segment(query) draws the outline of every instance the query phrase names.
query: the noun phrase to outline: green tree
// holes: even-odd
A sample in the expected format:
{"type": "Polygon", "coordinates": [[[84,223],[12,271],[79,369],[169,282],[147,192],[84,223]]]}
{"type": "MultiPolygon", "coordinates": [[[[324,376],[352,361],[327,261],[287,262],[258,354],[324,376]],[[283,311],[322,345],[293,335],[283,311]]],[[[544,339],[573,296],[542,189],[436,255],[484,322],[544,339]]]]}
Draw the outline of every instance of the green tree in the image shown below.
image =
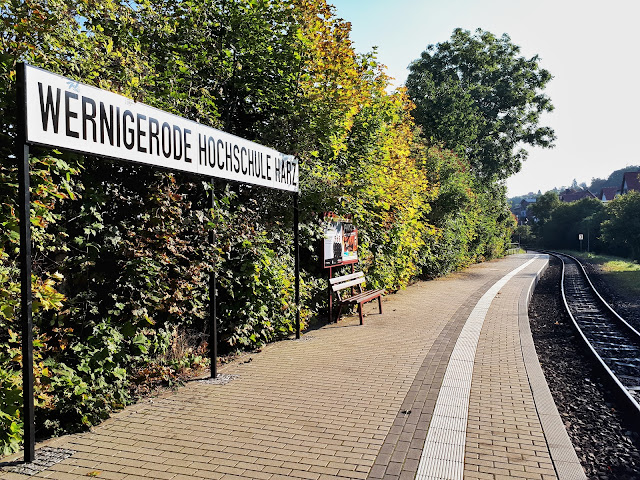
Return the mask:
{"type": "Polygon", "coordinates": [[[598,195],[603,187],[613,187],[620,188],[622,181],[624,173],[628,172],[639,171],[640,169],[640,165],[631,165],[618,170],[613,171],[606,179],[600,178],[592,178],[591,182],[588,188],[591,192],[598,195]]]}
{"type": "Polygon", "coordinates": [[[512,239],[514,242],[518,242],[521,246],[523,248],[531,247],[537,243],[537,238],[532,233],[532,229],[530,225],[518,225],[514,231],[512,235],[512,239]]]}
{"type": "Polygon", "coordinates": [[[608,248],[617,253],[630,256],[634,259],[640,261],[640,192],[630,192],[626,194],[618,197],[608,204],[606,209],[608,218],[603,222],[602,229],[602,236],[604,241],[608,244],[608,248]]]}
{"type": "Polygon", "coordinates": [[[537,55],[529,59],[519,56],[520,50],[505,33],[499,38],[489,32],[479,29],[474,33],[457,28],[449,41],[430,46],[409,66],[410,72],[406,83],[410,97],[416,104],[414,115],[417,124],[423,127],[425,137],[467,156],[478,176],[486,182],[504,179],[520,170],[522,161],[528,155],[524,149],[515,147],[523,143],[533,146],[551,147],[555,136],[552,128],[540,126],[540,115],[553,109],[550,99],[541,92],[553,76],[546,70],[540,67],[537,55]]]}
{"type": "MultiPolygon", "coordinates": [[[[301,320],[304,325],[325,306],[326,281],[317,258],[318,212],[333,211],[352,215],[361,233],[361,265],[374,284],[389,290],[402,288],[418,273],[437,275],[501,253],[510,221],[503,204],[504,186],[480,183],[466,156],[423,143],[410,112],[415,107],[403,89],[390,93],[389,80],[374,54],[357,55],[351,43],[349,25],[323,0],[0,0],[0,221],[0,397],[0,451],[8,452],[19,447],[21,415],[18,240],[16,211],[17,179],[14,153],[16,64],[20,60],[298,156],[301,166],[301,320]]],[[[33,147],[31,160],[32,190],[31,220],[34,243],[34,324],[38,436],[73,431],[95,424],[132,399],[135,385],[169,381],[184,367],[199,365],[207,349],[209,274],[214,267],[218,275],[220,344],[227,349],[253,348],[291,333],[294,327],[291,194],[217,181],[213,209],[205,199],[209,183],[191,175],[33,147]],[[214,246],[205,240],[213,232],[214,246]]]]}
{"type": "Polygon", "coordinates": [[[513,227],[514,220],[505,201],[504,186],[487,186],[480,183],[473,173],[468,161],[451,151],[433,145],[428,150],[424,160],[424,166],[430,183],[434,186],[433,199],[430,203],[431,210],[424,213],[425,221],[434,228],[425,239],[425,246],[423,250],[422,273],[424,277],[435,277],[466,266],[476,261],[482,261],[503,254],[510,239],[510,231],[513,227]]]}
{"type": "Polygon", "coordinates": [[[587,249],[588,243],[590,250],[601,250],[602,246],[597,239],[600,235],[600,227],[605,215],[605,208],[601,201],[594,198],[586,198],[576,202],[568,203],[560,203],[553,211],[550,218],[542,228],[542,241],[544,246],[548,248],[565,249],[578,249],[580,245],[577,234],[584,234],[583,249],[587,249]]]}
{"type": "Polygon", "coordinates": [[[549,221],[554,211],[561,203],[557,194],[553,191],[549,191],[537,198],[536,203],[532,204],[528,207],[535,218],[532,228],[532,233],[536,236],[540,236],[545,224],[549,221]]]}

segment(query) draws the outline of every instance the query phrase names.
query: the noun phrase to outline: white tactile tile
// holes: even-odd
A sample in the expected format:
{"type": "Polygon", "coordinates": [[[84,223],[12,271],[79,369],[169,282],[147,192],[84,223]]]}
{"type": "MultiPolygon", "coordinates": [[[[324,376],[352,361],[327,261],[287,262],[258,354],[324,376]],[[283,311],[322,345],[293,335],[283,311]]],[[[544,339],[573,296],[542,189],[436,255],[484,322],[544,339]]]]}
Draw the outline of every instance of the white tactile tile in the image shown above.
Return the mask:
{"type": "Polygon", "coordinates": [[[445,390],[442,396],[438,398],[438,402],[440,402],[444,405],[451,405],[464,407],[469,405],[469,401],[468,395],[465,394],[465,389],[448,386],[442,386],[440,391],[445,390]]]}
{"type": "MultiPolygon", "coordinates": [[[[449,416],[445,414],[448,413],[443,411],[436,414],[435,412],[430,424],[430,428],[432,427],[438,429],[465,432],[467,424],[467,416],[449,416]]],[[[432,441],[431,436],[428,432],[425,445],[432,441]]]]}
{"type": "Polygon", "coordinates": [[[432,439],[434,443],[439,444],[443,444],[460,445],[465,443],[466,432],[462,431],[455,431],[448,429],[433,428],[433,432],[432,439]]]}
{"type": "Polygon", "coordinates": [[[462,478],[463,462],[458,462],[441,459],[436,459],[422,472],[417,472],[423,480],[461,480],[462,478]]]}
{"type": "Polygon", "coordinates": [[[432,475],[440,469],[447,466],[464,462],[464,457],[459,455],[459,445],[450,443],[432,443],[430,446],[430,452],[433,459],[437,461],[437,468],[431,468],[430,474],[432,475]]]}
{"type": "Polygon", "coordinates": [[[503,286],[514,276],[535,261],[537,256],[513,270],[498,281],[481,297],[466,321],[452,352],[434,410],[416,475],[416,480],[462,480],[464,469],[464,454],[469,402],[474,360],[478,342],[483,323],[493,300],[503,286]]]}
{"type": "Polygon", "coordinates": [[[457,377],[449,377],[443,381],[442,385],[455,388],[469,388],[471,384],[471,381],[465,378],[457,377]]]}
{"type": "Polygon", "coordinates": [[[460,406],[448,405],[443,405],[441,410],[437,413],[442,417],[447,418],[452,418],[464,420],[465,424],[464,426],[466,429],[466,420],[468,416],[468,407],[465,405],[460,406]]]}

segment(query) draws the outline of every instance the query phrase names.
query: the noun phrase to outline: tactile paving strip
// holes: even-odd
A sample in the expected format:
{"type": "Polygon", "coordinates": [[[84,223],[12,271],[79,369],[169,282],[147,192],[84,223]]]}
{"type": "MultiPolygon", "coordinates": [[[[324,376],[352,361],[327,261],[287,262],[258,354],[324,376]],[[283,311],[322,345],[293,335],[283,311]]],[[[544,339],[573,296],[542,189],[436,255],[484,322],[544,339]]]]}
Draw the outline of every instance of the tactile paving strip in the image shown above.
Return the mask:
{"type": "Polygon", "coordinates": [[[478,341],[484,320],[494,298],[510,279],[535,261],[535,257],[504,276],[489,289],[480,299],[471,313],[460,334],[450,358],[436,404],[418,467],[416,480],[431,480],[440,479],[463,480],[465,436],[459,434],[466,431],[473,366],[478,341]]]}

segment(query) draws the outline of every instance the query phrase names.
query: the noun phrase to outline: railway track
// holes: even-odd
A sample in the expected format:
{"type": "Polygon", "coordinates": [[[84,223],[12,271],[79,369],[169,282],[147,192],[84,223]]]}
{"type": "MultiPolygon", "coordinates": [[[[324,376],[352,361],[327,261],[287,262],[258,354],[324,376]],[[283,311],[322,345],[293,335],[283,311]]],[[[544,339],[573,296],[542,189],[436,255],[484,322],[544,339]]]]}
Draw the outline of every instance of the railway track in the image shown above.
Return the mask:
{"type": "Polygon", "coordinates": [[[560,259],[563,263],[561,289],[565,306],[581,339],[600,367],[625,408],[626,412],[636,427],[640,429],[640,333],[630,325],[602,298],[593,285],[584,268],[577,259],[568,255],[551,252],[546,252],[560,259]]]}

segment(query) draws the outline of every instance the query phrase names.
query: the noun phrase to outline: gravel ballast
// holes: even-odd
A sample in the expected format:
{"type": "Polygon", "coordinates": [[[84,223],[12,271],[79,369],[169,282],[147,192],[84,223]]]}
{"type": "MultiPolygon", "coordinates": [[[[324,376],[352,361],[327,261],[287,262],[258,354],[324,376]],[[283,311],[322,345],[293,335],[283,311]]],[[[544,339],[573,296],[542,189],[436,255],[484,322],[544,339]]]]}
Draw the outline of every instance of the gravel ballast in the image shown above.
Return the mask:
{"type": "Polygon", "coordinates": [[[537,286],[529,308],[530,324],[540,363],[560,414],[587,476],[594,479],[640,479],[640,435],[627,429],[615,405],[607,400],[611,395],[601,381],[589,358],[584,355],[559,295],[561,267],[559,261],[552,258],[550,265],[537,286]]]}

